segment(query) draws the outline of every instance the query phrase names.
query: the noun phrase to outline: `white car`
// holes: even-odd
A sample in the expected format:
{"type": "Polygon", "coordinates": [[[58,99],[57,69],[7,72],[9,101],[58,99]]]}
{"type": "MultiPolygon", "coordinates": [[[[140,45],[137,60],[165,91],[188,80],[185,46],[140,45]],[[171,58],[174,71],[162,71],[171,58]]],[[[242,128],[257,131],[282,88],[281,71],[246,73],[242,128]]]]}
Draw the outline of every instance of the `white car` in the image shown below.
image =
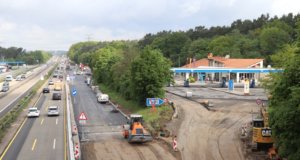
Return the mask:
{"type": "Polygon", "coordinates": [[[16,81],[22,81],[24,79],[20,76],[22,75],[20,75],[16,77],[16,81]]]}
{"type": "Polygon", "coordinates": [[[37,108],[33,107],[31,108],[29,108],[28,112],[27,117],[39,117],[40,113],[40,112],[37,108]]]}
{"type": "Polygon", "coordinates": [[[57,106],[49,106],[48,109],[48,116],[59,116],[59,107],[57,106]]]}
{"type": "Polygon", "coordinates": [[[101,94],[97,97],[99,98],[97,99],[99,103],[105,103],[109,102],[109,96],[106,94],[101,94]]]}

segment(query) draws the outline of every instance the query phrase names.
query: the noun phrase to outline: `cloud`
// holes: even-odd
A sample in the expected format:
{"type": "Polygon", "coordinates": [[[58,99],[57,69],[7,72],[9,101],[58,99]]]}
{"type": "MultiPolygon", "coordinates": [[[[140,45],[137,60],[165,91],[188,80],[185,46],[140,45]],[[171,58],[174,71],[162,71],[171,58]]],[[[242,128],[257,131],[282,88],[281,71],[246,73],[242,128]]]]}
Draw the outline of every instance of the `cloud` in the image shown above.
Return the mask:
{"type": "Polygon", "coordinates": [[[71,44],[74,43],[87,40],[88,34],[94,40],[136,39],[140,39],[147,33],[155,33],[164,30],[186,30],[200,25],[208,27],[219,25],[230,25],[234,20],[241,19],[252,19],[256,18],[262,14],[269,13],[272,15],[279,15],[286,14],[290,12],[297,13],[299,4],[298,0],[267,0],[263,1],[259,0],[191,0],[123,0],[23,0],[0,0],[0,45],[5,47],[16,46],[25,48],[30,50],[37,49],[68,49],[71,44]]]}

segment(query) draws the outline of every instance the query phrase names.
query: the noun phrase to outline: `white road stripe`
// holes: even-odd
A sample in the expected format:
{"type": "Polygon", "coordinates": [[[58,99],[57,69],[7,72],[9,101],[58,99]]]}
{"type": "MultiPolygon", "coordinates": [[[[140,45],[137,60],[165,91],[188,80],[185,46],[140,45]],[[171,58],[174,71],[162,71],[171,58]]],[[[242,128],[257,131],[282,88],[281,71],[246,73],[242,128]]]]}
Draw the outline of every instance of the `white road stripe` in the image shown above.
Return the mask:
{"type": "Polygon", "coordinates": [[[53,144],[53,149],[55,149],[56,143],[56,139],[54,139],[53,144]]]}
{"type": "Polygon", "coordinates": [[[56,118],[56,126],[58,123],[58,118],[56,118]]]}

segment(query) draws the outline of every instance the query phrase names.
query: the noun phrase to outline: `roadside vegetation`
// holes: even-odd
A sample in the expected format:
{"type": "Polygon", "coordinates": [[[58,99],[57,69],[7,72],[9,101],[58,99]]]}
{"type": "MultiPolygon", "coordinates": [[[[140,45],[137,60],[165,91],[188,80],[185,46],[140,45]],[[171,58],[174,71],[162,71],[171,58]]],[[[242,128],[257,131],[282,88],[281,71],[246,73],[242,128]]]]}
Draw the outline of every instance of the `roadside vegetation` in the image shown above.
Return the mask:
{"type": "MultiPolygon", "coordinates": [[[[172,74],[168,72],[171,67],[180,67],[186,64],[202,58],[206,58],[208,53],[212,53],[216,56],[224,56],[228,55],[232,58],[262,58],[266,60],[264,64],[285,69],[285,71],[276,75],[272,75],[265,85],[271,95],[270,103],[270,124],[273,129],[273,135],[276,140],[275,144],[279,149],[280,155],[289,159],[300,159],[300,132],[298,127],[300,123],[299,114],[300,95],[299,62],[299,31],[300,29],[299,24],[300,14],[294,15],[292,13],[279,17],[271,17],[267,14],[252,20],[243,20],[239,19],[231,23],[231,26],[214,26],[207,28],[204,26],[198,26],[193,29],[185,31],[162,31],[154,34],[150,33],[145,35],[140,41],[84,42],[73,44],[69,50],[68,55],[75,63],[82,63],[89,66],[92,69],[95,82],[102,85],[102,89],[107,89],[106,92],[113,92],[121,105],[125,105],[129,108],[140,113],[147,112],[145,105],[146,98],[156,97],[160,98],[164,98],[164,92],[162,88],[170,82],[172,74]]],[[[152,115],[148,117],[156,117],[152,115]]]]}
{"type": "Polygon", "coordinates": [[[6,133],[8,128],[10,128],[11,124],[14,123],[24,109],[27,108],[29,103],[32,99],[37,93],[37,92],[48,79],[56,67],[53,68],[53,69],[49,71],[47,75],[44,78],[46,79],[38,81],[31,89],[31,90],[25,97],[20,100],[19,101],[16,106],[3,117],[0,120],[0,142],[1,142],[6,133]]]}

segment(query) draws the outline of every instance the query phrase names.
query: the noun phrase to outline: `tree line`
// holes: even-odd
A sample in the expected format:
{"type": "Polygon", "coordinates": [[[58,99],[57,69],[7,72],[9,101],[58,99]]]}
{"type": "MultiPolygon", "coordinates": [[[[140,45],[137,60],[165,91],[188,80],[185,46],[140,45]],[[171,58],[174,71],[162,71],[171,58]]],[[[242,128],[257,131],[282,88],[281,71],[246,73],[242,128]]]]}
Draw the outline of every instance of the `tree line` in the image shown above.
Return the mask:
{"type": "Polygon", "coordinates": [[[164,56],[172,60],[174,67],[179,67],[186,63],[189,58],[201,59],[202,58],[207,57],[207,53],[212,53],[221,56],[229,55],[234,58],[263,58],[266,60],[266,64],[274,64],[269,56],[279,51],[285,46],[293,43],[296,39],[296,23],[300,16],[299,14],[295,15],[289,13],[288,15],[284,15],[279,18],[275,16],[271,18],[268,14],[262,15],[256,19],[250,20],[243,20],[239,19],[231,23],[231,26],[215,26],[208,28],[204,26],[198,26],[193,29],[190,29],[186,31],[162,31],[155,34],[146,34],[143,39],[138,42],[140,47],[142,48],[149,45],[161,50],[164,56]]]}
{"type": "Polygon", "coordinates": [[[68,53],[68,57],[76,63],[83,63],[90,66],[93,72],[93,79],[98,83],[103,83],[119,93],[128,100],[133,100],[138,102],[141,104],[145,104],[146,98],[160,97],[164,97],[164,93],[163,86],[169,82],[171,78],[170,69],[171,65],[171,61],[163,56],[160,50],[147,47],[140,49],[137,44],[137,41],[115,41],[111,42],[82,42],[72,45],[68,53]]]}
{"type": "Polygon", "coordinates": [[[35,64],[44,63],[48,60],[49,60],[52,55],[50,53],[43,51],[38,50],[36,51],[26,51],[25,49],[16,47],[10,47],[8,48],[0,47],[0,62],[4,61],[7,62],[22,61],[26,63],[24,64],[28,64],[30,65],[35,64]]]}

